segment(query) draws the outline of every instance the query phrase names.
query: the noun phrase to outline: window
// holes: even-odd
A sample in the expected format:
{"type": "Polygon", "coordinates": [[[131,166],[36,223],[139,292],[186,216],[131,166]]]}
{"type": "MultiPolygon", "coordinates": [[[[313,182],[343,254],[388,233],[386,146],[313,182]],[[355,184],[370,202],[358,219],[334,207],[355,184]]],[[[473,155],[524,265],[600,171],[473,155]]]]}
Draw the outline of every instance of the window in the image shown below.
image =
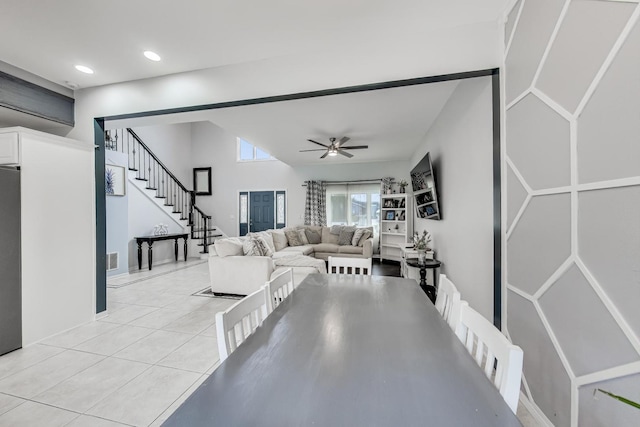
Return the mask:
{"type": "Polygon", "coordinates": [[[380,216],[380,184],[359,184],[329,185],[327,188],[327,225],[338,225],[342,224],[362,227],[373,226],[376,235],[378,231],[380,216]]]}
{"type": "Polygon", "coordinates": [[[274,158],[268,153],[261,149],[246,141],[241,138],[237,138],[238,153],[237,158],[238,161],[257,161],[274,160],[274,158]]]}

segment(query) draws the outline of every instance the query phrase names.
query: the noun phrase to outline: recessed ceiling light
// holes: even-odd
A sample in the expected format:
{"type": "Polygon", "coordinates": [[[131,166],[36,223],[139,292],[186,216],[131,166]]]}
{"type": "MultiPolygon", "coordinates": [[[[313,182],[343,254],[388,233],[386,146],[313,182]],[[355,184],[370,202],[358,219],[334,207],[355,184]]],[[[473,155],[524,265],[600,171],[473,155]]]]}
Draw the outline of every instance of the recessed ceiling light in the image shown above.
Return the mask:
{"type": "Polygon", "coordinates": [[[82,65],[75,65],[75,68],[79,71],[88,74],[93,74],[94,72],[92,69],[86,66],[82,65]]]}
{"type": "Polygon", "coordinates": [[[149,51],[144,51],[144,56],[150,60],[155,61],[160,61],[161,59],[161,57],[157,54],[155,52],[149,51]]]}

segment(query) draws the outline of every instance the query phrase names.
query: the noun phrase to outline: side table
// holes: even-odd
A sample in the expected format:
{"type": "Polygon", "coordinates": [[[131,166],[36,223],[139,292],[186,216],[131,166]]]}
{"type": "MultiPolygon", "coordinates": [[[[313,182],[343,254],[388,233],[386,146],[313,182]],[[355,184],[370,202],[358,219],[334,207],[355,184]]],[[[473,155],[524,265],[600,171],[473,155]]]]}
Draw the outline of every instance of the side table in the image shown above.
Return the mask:
{"type": "Polygon", "coordinates": [[[420,286],[427,295],[432,302],[435,303],[436,295],[436,290],[435,286],[428,285],[426,281],[426,270],[430,268],[433,272],[433,281],[434,285],[436,281],[436,273],[435,269],[441,266],[441,262],[436,259],[427,259],[422,263],[416,258],[409,258],[405,260],[408,265],[414,267],[419,268],[420,272],[420,286]]]}

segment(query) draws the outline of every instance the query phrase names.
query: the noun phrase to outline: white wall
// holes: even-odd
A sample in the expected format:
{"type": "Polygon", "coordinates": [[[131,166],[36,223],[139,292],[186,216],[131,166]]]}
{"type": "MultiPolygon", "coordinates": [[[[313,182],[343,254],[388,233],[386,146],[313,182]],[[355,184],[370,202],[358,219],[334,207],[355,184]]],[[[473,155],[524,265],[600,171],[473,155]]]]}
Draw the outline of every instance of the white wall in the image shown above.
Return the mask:
{"type": "Polygon", "coordinates": [[[493,319],[493,237],[492,114],[491,77],[482,77],[461,81],[426,136],[422,145],[413,156],[410,167],[415,166],[426,153],[430,153],[437,180],[437,188],[442,219],[438,221],[414,217],[414,231],[421,232],[424,228],[432,234],[432,245],[436,252],[436,258],[443,262],[441,272],[447,275],[457,286],[465,300],[488,319],[493,319]]]}
{"type": "Polygon", "coordinates": [[[167,168],[188,188],[192,188],[191,147],[191,125],[188,123],[176,124],[139,127],[133,128],[134,131],[167,168]]]}
{"type": "Polygon", "coordinates": [[[95,312],[95,243],[94,150],[93,145],[33,131],[21,131],[21,162],[22,286],[23,346],[27,346],[55,334],[92,320],[95,312]]]}
{"type": "Polygon", "coordinates": [[[325,164],[292,167],[279,161],[251,162],[236,162],[236,137],[210,122],[201,122],[192,124],[192,157],[193,167],[212,167],[212,196],[197,196],[197,205],[208,214],[213,216],[213,220],[228,236],[235,236],[238,232],[237,216],[239,191],[278,190],[287,190],[287,225],[303,224],[306,188],[302,186],[305,180],[318,179],[335,181],[382,178],[384,176],[393,176],[399,179],[408,179],[409,167],[407,162],[359,163],[332,165],[330,157],[325,164]]]}

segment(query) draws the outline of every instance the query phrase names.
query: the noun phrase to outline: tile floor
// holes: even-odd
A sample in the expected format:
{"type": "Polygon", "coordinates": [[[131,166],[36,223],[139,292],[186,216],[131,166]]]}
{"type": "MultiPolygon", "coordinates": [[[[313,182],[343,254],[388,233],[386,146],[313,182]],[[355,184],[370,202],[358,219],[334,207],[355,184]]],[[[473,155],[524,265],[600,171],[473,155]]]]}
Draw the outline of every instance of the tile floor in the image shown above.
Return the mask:
{"type": "MultiPolygon", "coordinates": [[[[64,426],[79,427],[158,426],[203,382],[219,363],[214,321],[215,313],[232,305],[235,300],[191,296],[208,285],[208,266],[200,260],[191,260],[187,263],[169,264],[110,280],[107,291],[109,316],[47,339],[43,342],[0,357],[0,427],[32,426],[45,427],[64,426]]],[[[517,414],[525,426],[537,426],[534,419],[521,404],[517,414]]]]}

